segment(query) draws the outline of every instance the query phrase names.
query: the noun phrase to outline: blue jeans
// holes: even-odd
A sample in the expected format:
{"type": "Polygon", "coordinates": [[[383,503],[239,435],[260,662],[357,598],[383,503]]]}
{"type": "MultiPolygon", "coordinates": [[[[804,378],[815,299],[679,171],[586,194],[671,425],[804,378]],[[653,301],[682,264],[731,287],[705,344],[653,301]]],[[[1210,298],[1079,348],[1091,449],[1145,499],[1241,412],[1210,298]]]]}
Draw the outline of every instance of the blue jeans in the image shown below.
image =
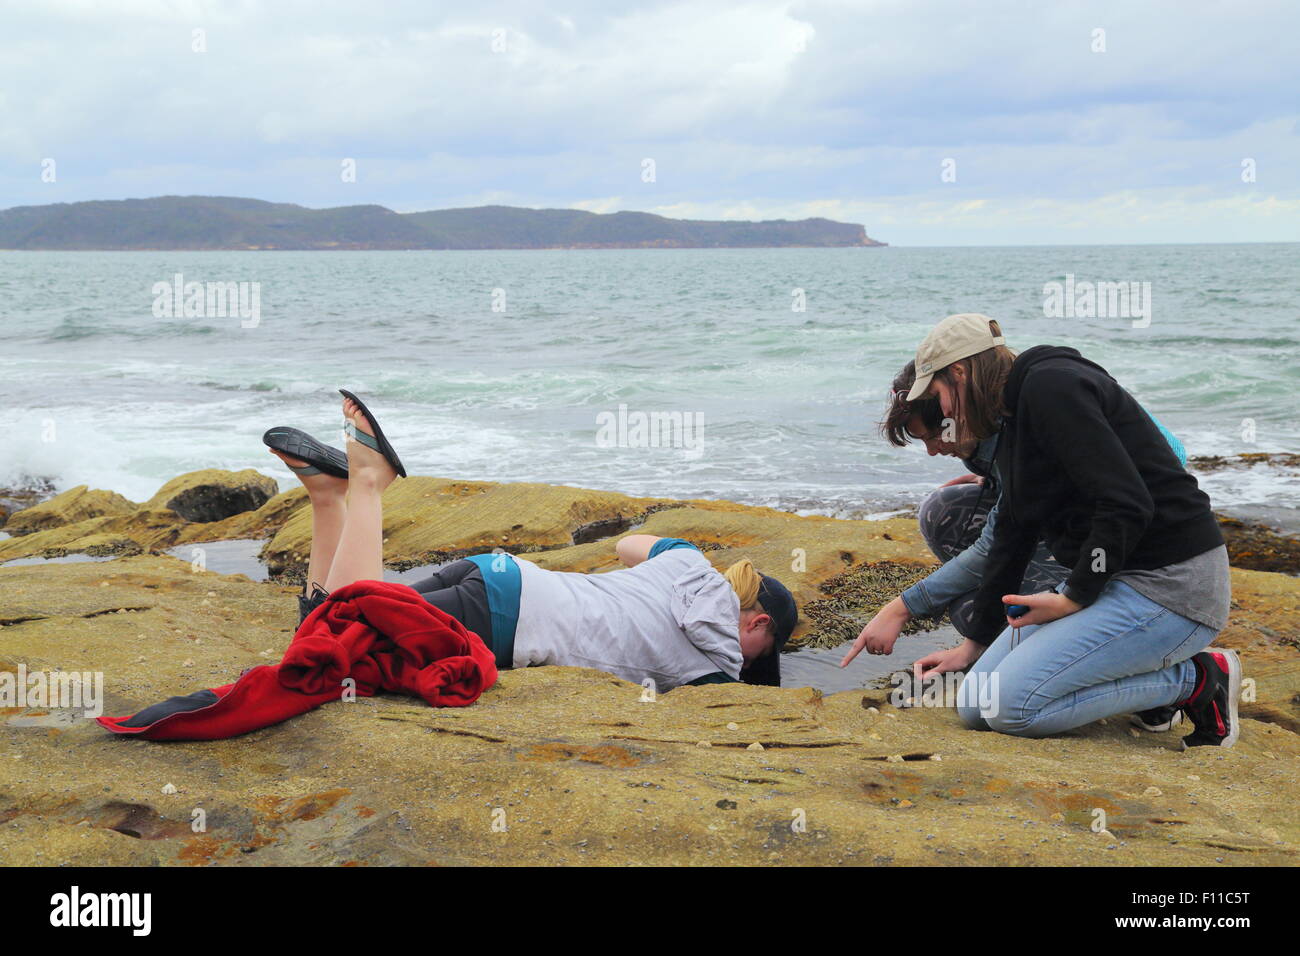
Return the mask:
{"type": "Polygon", "coordinates": [[[1218,632],[1178,614],[1149,599],[1121,581],[1112,579],[1090,607],[1043,625],[1023,627],[1014,647],[1014,629],[1006,628],[970,669],[960,690],[957,711],[967,727],[1029,737],[1049,736],[1104,718],[1173,704],[1190,697],[1195,685],[1195,668],[1189,658],[1209,645],[1218,632]]]}

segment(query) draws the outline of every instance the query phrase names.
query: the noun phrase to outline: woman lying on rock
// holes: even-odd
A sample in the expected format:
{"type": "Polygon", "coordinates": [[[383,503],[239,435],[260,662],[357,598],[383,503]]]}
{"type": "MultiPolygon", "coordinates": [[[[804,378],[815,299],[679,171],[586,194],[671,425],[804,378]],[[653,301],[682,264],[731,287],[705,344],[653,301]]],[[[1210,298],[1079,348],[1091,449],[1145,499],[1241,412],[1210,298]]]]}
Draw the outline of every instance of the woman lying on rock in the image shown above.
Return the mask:
{"type": "Polygon", "coordinates": [[[1017,356],[1006,347],[997,325],[984,315],[964,314],[947,317],[921,343],[914,364],[919,373],[905,400],[935,397],[958,451],[998,435],[994,461],[1002,484],[996,518],[963,644],[924,656],[913,667],[922,681],[945,672],[967,670],[957,709],[967,726],[1034,738],[1059,733],[1108,716],[1178,707],[1195,725],[1183,746],[1232,746],[1239,734],[1240,661],[1232,650],[1205,650],[1227,621],[1230,593],[1227,552],[1208,500],[1151,417],[1100,367],[1069,348],[1037,346],[1017,356]],[[1053,590],[1018,594],[1041,539],[1069,572],[1053,590]]]}
{"type": "MultiPolygon", "coordinates": [[[[455,561],[412,585],[421,596],[480,636],[492,651],[498,668],[562,665],[596,668],[662,692],[687,684],[737,681],[780,685],[779,655],[797,622],[796,604],[786,587],[742,559],[720,574],[694,545],[682,540],[635,533],[620,540],[615,549],[626,568],[596,575],[553,571],[500,551],[455,561]]],[[[303,620],[337,588],[358,580],[382,580],[382,492],[405,470],[371,413],[351,393],[343,392],[347,455],[294,428],[277,427],[264,434],[264,441],[302,481],[311,502],[313,527],[307,582],[299,602],[303,620]]]]}
{"type": "MultiPolygon", "coordinates": [[[[1000,488],[995,456],[1001,428],[983,440],[968,438],[958,442],[945,440],[944,415],[937,399],[923,396],[909,402],[907,396],[915,381],[915,362],[910,359],[894,379],[880,433],[894,446],[903,448],[913,440],[923,443],[929,454],[960,458],[969,473],[944,483],[922,501],[918,509],[918,527],[928,547],[944,564],[887,604],[868,622],[840,665],[847,666],[863,649],[872,654],[890,654],[902,630],[911,619],[947,613],[954,629],[965,638],[972,634],[975,597],[984,576],[997,519],[1000,488]]],[[[1040,537],[1017,589],[1022,594],[1054,590],[1067,578],[1070,570],[1053,557],[1046,542],[1040,537]]],[[[1179,708],[1170,706],[1134,714],[1131,723],[1150,732],[1168,731],[1182,722],[1179,708]]],[[[1152,415],[1152,419],[1182,465],[1186,465],[1186,452],[1181,442],[1152,415]]],[[[1001,334],[996,322],[990,322],[994,334],[1001,334]]]]}

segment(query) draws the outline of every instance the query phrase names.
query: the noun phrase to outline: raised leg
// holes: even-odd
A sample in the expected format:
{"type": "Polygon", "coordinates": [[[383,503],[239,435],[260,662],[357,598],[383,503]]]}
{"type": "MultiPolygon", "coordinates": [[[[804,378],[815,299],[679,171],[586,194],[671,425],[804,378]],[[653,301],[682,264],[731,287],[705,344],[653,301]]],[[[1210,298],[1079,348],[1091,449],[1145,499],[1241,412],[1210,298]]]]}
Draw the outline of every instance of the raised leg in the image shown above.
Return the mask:
{"type": "MultiPolygon", "coordinates": [[[[349,480],[324,474],[307,476],[298,476],[308,494],[312,510],[312,535],[308,574],[304,594],[311,594],[314,585],[324,588],[343,528],[346,511],[346,498],[349,480]]],[[[269,450],[291,467],[302,467],[307,463],[275,450],[269,450]]]]}
{"type": "MultiPolygon", "coordinates": [[[[382,492],[396,479],[396,472],[381,454],[349,438],[347,444],[349,475],[347,505],[342,527],[325,582],[326,590],[331,591],[359,580],[383,580],[383,563],[382,492]]],[[[343,405],[344,416],[353,422],[359,431],[372,435],[370,425],[351,400],[344,400],[343,405]]]]}

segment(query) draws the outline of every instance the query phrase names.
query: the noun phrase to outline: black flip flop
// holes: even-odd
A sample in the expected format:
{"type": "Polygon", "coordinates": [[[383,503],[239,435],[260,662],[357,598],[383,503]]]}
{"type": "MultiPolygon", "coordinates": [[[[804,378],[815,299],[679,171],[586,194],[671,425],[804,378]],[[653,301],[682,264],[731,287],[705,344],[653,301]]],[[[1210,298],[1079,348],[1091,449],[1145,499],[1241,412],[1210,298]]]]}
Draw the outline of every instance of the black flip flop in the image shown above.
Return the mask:
{"type": "Polygon", "coordinates": [[[301,430],[285,426],[278,426],[265,431],[262,440],[268,447],[308,463],[305,467],[285,466],[295,473],[304,476],[322,473],[346,479],[349,475],[347,457],[342,450],[324,444],[301,430]]]}
{"type": "Polygon", "coordinates": [[[361,400],[352,393],[344,389],[339,389],[340,394],[355,403],[368,422],[373,431],[373,437],[355,428],[350,421],[345,421],[344,432],[355,440],[381,453],[400,477],[406,477],[407,473],[397,454],[386,438],[376,419],[361,400]]]}

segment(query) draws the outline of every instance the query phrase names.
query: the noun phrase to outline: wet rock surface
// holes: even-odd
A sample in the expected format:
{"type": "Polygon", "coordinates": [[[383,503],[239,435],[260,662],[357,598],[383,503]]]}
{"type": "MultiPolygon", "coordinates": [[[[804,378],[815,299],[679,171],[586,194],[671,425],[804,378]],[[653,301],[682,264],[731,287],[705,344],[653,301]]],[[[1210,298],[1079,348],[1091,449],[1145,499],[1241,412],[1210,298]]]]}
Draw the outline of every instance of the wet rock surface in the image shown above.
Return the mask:
{"type": "Polygon", "coordinates": [[[120,515],[133,511],[137,506],[124,497],[113,492],[89,488],[85,485],[80,485],[46,500],[31,504],[11,515],[4,525],[5,531],[14,536],[22,536],[107,515],[120,515]]]}
{"type": "MultiPolygon", "coordinates": [[[[66,493],[42,503],[51,519],[44,521],[41,531],[0,540],[0,562],[29,557],[55,557],[70,554],[112,555],[162,551],[180,544],[268,536],[308,502],[301,487],[276,495],[274,481],[251,470],[237,472],[206,470],[181,476],[169,482],[148,502],[91,516],[59,503],[66,493]],[[191,521],[167,505],[179,499],[182,510],[200,517],[263,500],[263,504],[249,510],[237,511],[220,520],[191,521]]],[[[14,522],[34,506],[10,518],[14,522]]],[[[108,492],[91,491],[91,495],[112,495],[108,492]]]]}
{"type": "Polygon", "coordinates": [[[1208,472],[1214,472],[1227,469],[1249,467],[1262,464],[1291,468],[1300,468],[1300,454],[1259,452],[1222,456],[1192,456],[1187,463],[1189,470],[1208,472]]]}
{"type": "Polygon", "coordinates": [[[154,509],[163,508],[171,510],[187,522],[209,523],[259,509],[277,494],[278,486],[274,480],[250,469],[234,473],[212,469],[183,475],[165,484],[144,507],[154,509]]]}
{"type": "Polygon", "coordinates": [[[31,478],[15,487],[0,487],[0,529],[3,529],[8,519],[18,512],[52,496],[55,490],[52,482],[45,478],[31,478]]]}
{"type": "Polygon", "coordinates": [[[1300,574],[1300,540],[1293,536],[1283,535],[1263,524],[1244,520],[1219,514],[1218,519],[1229,554],[1230,563],[1235,566],[1264,571],[1275,571],[1293,575],[1300,574]]]}

